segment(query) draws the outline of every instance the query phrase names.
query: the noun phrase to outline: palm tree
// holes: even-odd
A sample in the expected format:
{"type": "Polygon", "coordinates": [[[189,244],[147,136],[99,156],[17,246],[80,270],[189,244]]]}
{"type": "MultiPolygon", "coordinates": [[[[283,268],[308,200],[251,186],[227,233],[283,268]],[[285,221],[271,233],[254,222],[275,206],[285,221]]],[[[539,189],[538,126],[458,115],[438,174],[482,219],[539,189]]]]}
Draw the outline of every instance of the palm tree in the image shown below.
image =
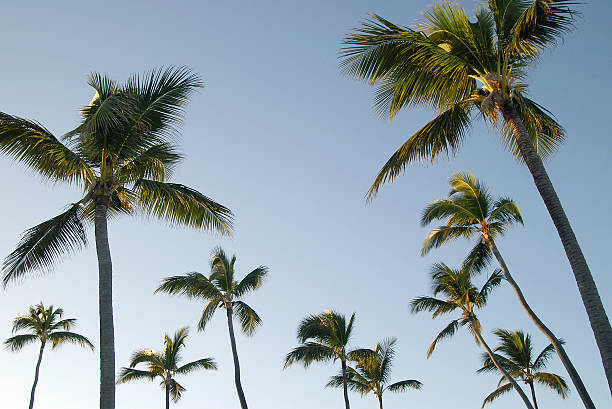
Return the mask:
{"type": "MultiPolygon", "coordinates": [[[[565,399],[568,392],[568,387],[562,377],[556,374],[542,371],[555,352],[551,343],[534,359],[531,336],[520,331],[511,331],[499,329],[494,332],[498,337],[501,343],[494,350],[499,363],[514,377],[523,381],[530,387],[534,408],[538,409],[534,386],[534,382],[553,390],[565,399]]],[[[504,383],[505,379],[502,377],[498,384],[498,388],[485,398],[482,407],[513,388],[510,383],[504,383]]],[[[483,367],[476,372],[480,373],[498,371],[488,355],[483,354],[483,367]]]]}
{"type": "Polygon", "coordinates": [[[40,345],[38,360],[36,366],[34,380],[31,391],[29,409],[33,408],[35,392],[39,376],[39,372],[44,350],[49,341],[52,345],[52,350],[66,343],[72,343],[85,347],[94,348],[90,341],[85,337],[70,331],[76,324],[76,319],[72,318],[62,319],[63,313],[63,309],[59,308],[54,308],[52,304],[46,309],[42,302],[35,306],[30,306],[28,314],[19,316],[13,320],[12,334],[22,330],[26,330],[30,333],[15,335],[5,340],[4,345],[13,352],[19,351],[26,345],[39,341],[40,345]]]}
{"type": "Polygon", "coordinates": [[[129,367],[122,367],[117,382],[118,384],[130,382],[136,380],[144,379],[152,381],[159,376],[161,379],[161,385],[165,392],[166,409],[170,409],[170,397],[176,403],[186,389],[175,380],[176,375],[183,375],[198,370],[217,370],[217,365],[213,358],[204,358],[179,366],[181,359],[180,352],[185,346],[185,340],[188,335],[188,327],[180,328],[174,335],[172,339],[167,333],[164,338],[164,349],[161,353],[151,349],[144,349],[136,351],[133,355],[129,367]],[[146,364],[149,368],[146,370],[134,369],[140,363],[146,364]]]}
{"type": "Polygon", "coordinates": [[[433,352],[438,342],[455,334],[460,326],[466,326],[475,337],[476,343],[483,346],[495,366],[513,386],[522,399],[528,409],[534,409],[525,393],[515,380],[499,362],[481,334],[481,325],[476,315],[475,311],[485,306],[490,292],[502,283],[502,274],[501,270],[495,270],[487,280],[480,290],[472,283],[473,268],[466,263],[459,269],[452,269],[443,263],[435,263],[431,272],[433,297],[423,296],[415,298],[411,303],[412,314],[427,311],[432,313],[432,318],[458,311],[462,313],[460,318],[452,320],[436,337],[428,349],[427,354],[428,359],[433,352]],[[439,294],[445,295],[444,299],[434,298],[439,294]]]}
{"type": "Polygon", "coordinates": [[[382,168],[368,194],[370,200],[384,183],[391,182],[412,162],[432,161],[440,154],[453,154],[458,151],[475,117],[482,117],[484,121],[500,129],[503,143],[512,154],[526,164],[558,232],[571,266],[598,345],[609,386],[612,392],[612,330],[595,283],[568,219],[542,162],[554,152],[565,136],[563,129],[546,109],[527,97],[527,86],[524,82],[529,67],[542,56],[542,52],[560,40],[565,33],[572,29],[576,12],[571,9],[572,0],[535,0],[527,1],[489,0],[487,4],[475,12],[475,21],[470,21],[461,5],[446,1],[431,7],[414,29],[396,25],[376,15],[347,37],[342,54],[342,65],[347,74],[377,86],[375,107],[381,114],[393,117],[403,108],[419,105],[430,107],[439,112],[438,116],[415,133],[396,151],[382,168]]]}
{"type": "Polygon", "coordinates": [[[88,84],[96,91],[92,101],[81,110],[83,120],[76,129],[58,138],[37,122],[0,113],[0,151],[17,159],[49,180],[79,185],[84,192],[82,199],[68,205],[63,213],[27,230],[16,248],[3,263],[4,285],[36,270],[47,271],[61,258],[80,249],[87,244],[86,222],[93,223],[98,261],[99,279],[100,349],[100,409],[115,409],[114,329],[112,303],[112,267],[107,228],[108,219],[113,216],[142,214],[164,220],[174,225],[210,230],[223,234],[231,234],[232,214],[228,209],[189,187],[167,181],[173,169],[183,157],[169,138],[175,136],[189,98],[193,91],[202,86],[201,79],[188,68],[157,69],[143,75],[134,75],[122,86],[105,76],[93,73],[88,84]]]}
{"type": "MultiPolygon", "coordinates": [[[[388,385],[391,368],[395,354],[394,345],[396,342],[396,338],[388,338],[377,344],[375,350],[359,350],[353,353],[349,353],[349,360],[354,360],[357,362],[356,369],[347,366],[347,382],[348,388],[359,393],[363,396],[371,392],[375,395],[379,402],[379,408],[383,409],[383,394],[385,391],[394,392],[404,392],[410,389],[421,389],[422,383],[416,380],[404,380],[388,385]]],[[[344,385],[344,378],[342,373],[331,378],[327,385],[331,387],[339,387],[344,385]]]]}
{"type": "Polygon", "coordinates": [[[537,327],[543,332],[553,345],[577,390],[586,408],[591,409],[595,407],[578,373],[563,347],[562,343],[534,312],[526,300],[522,291],[512,276],[496,245],[495,238],[504,234],[506,228],[513,223],[523,223],[518,207],[510,198],[493,199],[484,185],[469,172],[454,174],[450,180],[451,189],[448,199],[434,201],[426,206],[421,217],[421,224],[425,226],[436,220],[446,219],[446,224],[430,231],[423,245],[422,254],[426,254],[433,248],[437,248],[450,241],[460,238],[475,239],[476,243],[465,261],[478,269],[484,267],[493,253],[497,260],[506,279],[516,294],[520,304],[537,327]]]}
{"type": "Polygon", "coordinates": [[[259,315],[247,304],[240,300],[245,294],[261,287],[269,269],[262,265],[249,273],[239,283],[235,278],[235,272],[234,268],[236,259],[234,254],[230,260],[220,247],[213,251],[210,262],[211,275],[207,277],[200,273],[190,273],[185,275],[168,277],[162,283],[154,292],[163,292],[174,295],[179,294],[191,298],[203,299],[207,301],[198,324],[198,330],[203,331],[217,309],[222,308],[226,309],[227,322],[235,372],[235,384],[242,409],[248,409],[244,392],[241,384],[240,369],[233,324],[234,318],[239,320],[243,334],[252,335],[261,323],[259,315]]]}
{"type": "Polygon", "coordinates": [[[307,316],[300,322],[297,332],[297,339],[300,344],[285,356],[284,369],[298,362],[302,363],[306,369],[312,362],[320,362],[340,360],[345,405],[346,409],[350,409],[348,394],[348,387],[347,360],[354,359],[367,356],[368,351],[362,349],[349,351],[348,346],[352,333],[355,317],[354,312],[348,321],[344,315],[335,311],[326,310],[321,313],[307,316]]]}

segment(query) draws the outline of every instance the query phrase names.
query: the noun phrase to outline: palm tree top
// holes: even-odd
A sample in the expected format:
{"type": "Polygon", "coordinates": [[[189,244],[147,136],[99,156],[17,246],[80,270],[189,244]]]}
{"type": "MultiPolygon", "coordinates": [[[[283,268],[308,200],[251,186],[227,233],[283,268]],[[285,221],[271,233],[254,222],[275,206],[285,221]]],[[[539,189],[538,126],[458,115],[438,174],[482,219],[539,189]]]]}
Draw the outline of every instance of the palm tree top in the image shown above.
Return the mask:
{"type": "Polygon", "coordinates": [[[60,137],[54,135],[39,123],[0,112],[0,152],[13,157],[49,180],[79,185],[83,190],[83,198],[67,206],[63,213],[26,231],[17,248],[3,263],[4,285],[34,270],[48,271],[61,256],[77,251],[87,244],[85,222],[93,222],[97,200],[103,200],[108,207],[108,217],[142,214],[167,221],[171,224],[215,231],[223,235],[231,235],[233,215],[230,210],[194,189],[169,181],[175,167],[183,158],[175,143],[189,97],[197,89],[203,86],[199,76],[186,67],[162,67],[140,75],[133,75],[123,84],[118,84],[105,75],[94,73],[90,75],[89,85],[96,91],[92,101],[81,110],[82,121],[78,127],[60,137]]]}
{"type": "Polygon", "coordinates": [[[402,109],[420,105],[424,105],[439,111],[439,116],[417,131],[388,161],[380,172],[368,194],[370,200],[384,183],[393,181],[405,168],[408,163],[420,161],[432,161],[440,154],[454,154],[459,150],[472,122],[471,110],[476,106],[485,122],[502,129],[502,142],[521,161],[516,139],[495,108],[492,99],[496,90],[500,89],[503,97],[514,102],[521,115],[538,154],[544,158],[550,156],[564,139],[565,132],[545,108],[528,98],[525,80],[528,68],[539,59],[545,49],[562,39],[563,35],[573,28],[576,12],[570,8],[575,2],[563,0],[542,0],[522,1],[490,0],[477,10],[471,22],[461,5],[447,1],[432,5],[413,28],[397,25],[375,14],[344,39],[344,47],[341,51],[341,67],[347,75],[376,85],[374,108],[382,115],[393,117],[402,109]]]}
{"type": "Polygon", "coordinates": [[[70,331],[76,326],[76,318],[63,318],[64,312],[62,308],[56,308],[52,305],[45,307],[42,302],[34,306],[30,306],[28,314],[18,316],[13,320],[12,329],[13,335],[23,330],[27,331],[27,334],[16,335],[8,339],[4,343],[5,347],[14,352],[20,351],[23,347],[36,341],[44,343],[51,342],[53,350],[67,342],[94,349],[93,344],[85,337],[70,331]]]}

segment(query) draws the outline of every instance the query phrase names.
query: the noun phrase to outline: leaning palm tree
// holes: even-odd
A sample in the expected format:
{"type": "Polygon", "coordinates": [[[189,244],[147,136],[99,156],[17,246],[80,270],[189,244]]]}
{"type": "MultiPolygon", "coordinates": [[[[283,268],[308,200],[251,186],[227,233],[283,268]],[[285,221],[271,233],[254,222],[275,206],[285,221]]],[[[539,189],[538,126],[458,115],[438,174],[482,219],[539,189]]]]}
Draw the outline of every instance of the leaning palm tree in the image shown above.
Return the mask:
{"type": "Polygon", "coordinates": [[[190,273],[186,275],[167,277],[154,292],[163,292],[174,295],[179,294],[191,298],[207,300],[197,329],[203,331],[217,309],[222,308],[226,309],[227,322],[235,372],[235,384],[242,409],[248,408],[240,377],[240,369],[233,324],[234,318],[239,320],[242,331],[247,335],[252,335],[261,323],[259,315],[247,304],[239,299],[247,293],[257,289],[263,284],[268,271],[267,267],[261,266],[248,273],[239,283],[235,278],[235,272],[234,268],[236,260],[235,254],[230,260],[220,247],[213,251],[210,262],[211,275],[207,277],[200,273],[190,273]]]}
{"type": "MultiPolygon", "coordinates": [[[[375,350],[358,350],[349,354],[349,360],[353,360],[357,362],[356,368],[347,367],[347,382],[348,388],[359,393],[363,396],[372,392],[378,400],[380,409],[383,409],[383,394],[385,391],[394,392],[404,392],[410,389],[421,389],[422,383],[416,380],[402,380],[388,385],[392,365],[395,354],[394,344],[396,343],[396,338],[388,338],[377,344],[375,350]]],[[[327,385],[331,387],[339,387],[344,385],[344,378],[342,373],[331,378],[327,385]]]]}
{"type": "Polygon", "coordinates": [[[306,368],[313,362],[335,361],[340,360],[341,366],[341,374],[345,405],[345,409],[350,409],[348,394],[348,382],[347,363],[350,355],[354,359],[364,356],[369,351],[361,350],[348,351],[348,346],[352,333],[355,317],[354,312],[348,321],[344,315],[335,311],[325,310],[324,312],[307,316],[300,322],[297,332],[297,339],[300,344],[287,354],[284,364],[285,369],[294,364],[300,362],[306,368]]]}
{"type": "Polygon", "coordinates": [[[472,282],[472,266],[464,264],[460,269],[452,269],[443,263],[435,263],[431,272],[433,296],[422,296],[414,299],[411,303],[412,314],[427,311],[432,313],[432,318],[457,311],[461,312],[461,317],[453,320],[438,334],[428,349],[427,358],[431,355],[436,347],[438,342],[453,335],[462,326],[466,326],[475,337],[476,343],[483,346],[495,366],[515,389],[522,399],[528,409],[534,409],[530,401],[516,381],[500,363],[484,339],[481,333],[481,325],[476,315],[476,310],[483,308],[486,304],[489,294],[493,289],[501,284],[503,276],[501,270],[495,270],[479,290],[472,282]],[[438,294],[445,295],[443,299],[435,298],[438,294]]]}
{"type": "Polygon", "coordinates": [[[432,249],[459,238],[475,239],[476,243],[465,261],[478,269],[484,267],[493,254],[496,258],[506,279],[517,296],[520,304],[534,323],[552,343],[586,407],[591,409],[595,407],[578,373],[563,347],[562,343],[530,307],[521,289],[515,281],[496,244],[495,238],[503,235],[507,227],[514,223],[523,223],[518,207],[510,198],[493,198],[482,183],[470,173],[465,172],[453,175],[450,180],[451,190],[447,199],[434,201],[426,206],[421,217],[421,224],[425,226],[436,220],[446,220],[445,224],[430,231],[423,245],[422,254],[426,254],[432,249]]]}
{"type": "MultiPolygon", "coordinates": [[[[550,358],[554,355],[555,351],[551,343],[534,358],[531,336],[520,331],[511,331],[499,329],[494,332],[500,340],[500,344],[494,348],[495,356],[503,367],[514,377],[521,380],[530,387],[534,409],[538,409],[534,385],[535,382],[556,392],[565,400],[569,390],[567,385],[562,377],[556,374],[542,371],[546,366],[550,358]]],[[[510,383],[504,383],[506,379],[502,377],[498,384],[498,388],[485,398],[482,407],[514,388],[510,383]]],[[[483,367],[476,372],[498,372],[488,355],[482,354],[483,367]]]]}
{"type": "Polygon", "coordinates": [[[0,151],[12,156],[47,179],[77,185],[83,190],[82,198],[68,205],[63,213],[27,230],[16,248],[3,263],[4,285],[36,270],[49,271],[56,261],[80,249],[87,244],[86,221],[94,225],[99,277],[100,351],[100,409],[115,409],[114,329],[112,303],[112,267],[107,226],[108,219],[114,216],[142,214],[164,220],[174,225],[210,230],[223,234],[231,234],[231,211],[193,189],[183,185],[167,182],[174,168],[183,158],[170,138],[177,135],[185,107],[193,91],[202,86],[201,79],[187,68],[168,68],[131,76],[125,84],[121,85],[100,74],[91,74],[88,84],[96,91],[92,101],[81,110],[83,120],[76,129],[58,138],[37,122],[0,113],[0,151]]]}
{"type": "Polygon", "coordinates": [[[30,333],[15,335],[4,342],[5,347],[14,352],[20,351],[26,345],[39,341],[40,345],[38,360],[36,365],[35,374],[30,396],[29,409],[33,409],[35,392],[38,381],[40,368],[44,350],[49,341],[52,345],[52,349],[67,343],[72,343],[85,347],[94,348],[90,341],[85,337],[70,331],[76,324],[76,319],[72,318],[62,319],[63,313],[63,309],[50,306],[45,308],[42,302],[35,306],[30,306],[29,311],[27,315],[22,315],[14,319],[12,330],[13,334],[22,330],[26,330],[30,333]]]}
{"type": "Polygon", "coordinates": [[[164,349],[161,353],[151,349],[145,349],[136,351],[133,355],[129,367],[122,367],[117,382],[119,384],[143,379],[153,381],[158,377],[161,378],[161,385],[165,392],[166,409],[170,409],[170,400],[176,403],[180,398],[186,389],[175,380],[176,375],[183,375],[198,370],[217,370],[217,365],[213,358],[204,358],[179,366],[181,359],[180,351],[185,347],[185,340],[188,335],[188,326],[178,330],[171,339],[167,333],[164,338],[164,349]],[[135,369],[136,366],[142,363],[149,367],[145,370],[135,369]]]}
{"type": "Polygon", "coordinates": [[[418,105],[430,107],[439,112],[438,116],[411,136],[391,157],[378,174],[367,196],[371,199],[384,183],[393,181],[410,163],[433,160],[440,154],[457,153],[476,116],[500,129],[503,143],[515,157],[526,164],[555,225],[570,263],[599,349],[610,388],[612,392],[612,329],[591,273],[571,226],[542,161],[553,153],[564,138],[564,131],[546,109],[527,97],[526,76],[530,67],[542,56],[542,52],[560,40],[573,26],[576,12],[570,9],[573,0],[489,0],[487,5],[476,11],[474,21],[470,21],[460,4],[446,1],[431,7],[416,27],[410,28],[396,25],[376,15],[347,37],[342,54],[342,66],[347,74],[377,86],[375,107],[381,114],[394,117],[401,109],[418,105]]]}

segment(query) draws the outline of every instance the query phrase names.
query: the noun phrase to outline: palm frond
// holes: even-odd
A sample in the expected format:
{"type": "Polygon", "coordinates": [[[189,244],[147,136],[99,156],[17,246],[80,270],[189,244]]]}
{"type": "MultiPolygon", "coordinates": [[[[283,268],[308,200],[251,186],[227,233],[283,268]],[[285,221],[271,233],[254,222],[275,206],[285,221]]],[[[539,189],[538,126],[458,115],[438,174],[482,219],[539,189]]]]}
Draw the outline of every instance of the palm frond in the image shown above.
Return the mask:
{"type": "Polygon", "coordinates": [[[419,389],[422,387],[422,383],[416,380],[404,380],[392,384],[385,388],[391,392],[404,392],[410,389],[419,389]]]}
{"type": "Polygon", "coordinates": [[[208,322],[211,320],[217,308],[221,306],[223,302],[220,298],[214,298],[209,300],[204,308],[200,319],[198,323],[198,331],[204,331],[208,322]]]}
{"type": "Polygon", "coordinates": [[[145,213],[151,216],[166,220],[172,224],[189,226],[198,229],[210,230],[223,235],[232,235],[232,221],[233,215],[229,209],[207,197],[195,190],[183,185],[172,183],[167,183],[146,179],[138,179],[134,185],[134,191],[139,195],[139,204],[145,213]]]}
{"type": "Polygon", "coordinates": [[[66,343],[70,343],[78,345],[83,347],[87,347],[93,350],[94,348],[93,344],[89,340],[89,339],[81,335],[72,332],[66,331],[55,331],[49,335],[49,339],[52,343],[52,349],[62,345],[66,343]]]}
{"type": "Polygon", "coordinates": [[[414,299],[410,304],[412,313],[418,313],[424,311],[432,312],[434,318],[440,315],[449,313],[457,309],[457,307],[455,304],[432,297],[425,296],[421,296],[414,299]]]}
{"type": "Polygon", "coordinates": [[[235,316],[240,322],[242,331],[247,335],[253,335],[256,330],[261,324],[261,319],[257,313],[247,304],[241,301],[233,301],[233,308],[235,316]]]}
{"type": "Polygon", "coordinates": [[[118,378],[116,382],[117,384],[121,384],[138,380],[144,379],[152,381],[158,376],[160,376],[160,374],[154,372],[142,370],[131,368],[122,367],[119,374],[118,378]]]}
{"type": "Polygon", "coordinates": [[[287,368],[296,363],[302,363],[306,369],[311,363],[331,360],[336,358],[333,348],[316,342],[307,342],[295,348],[285,357],[284,368],[287,368]]]}
{"type": "Polygon", "coordinates": [[[59,215],[27,230],[16,248],[4,261],[2,267],[4,273],[3,282],[4,287],[11,281],[16,279],[33,270],[41,270],[46,271],[50,270],[58,259],[79,250],[87,244],[85,228],[82,222],[82,210],[79,202],[70,206],[66,211],[59,215]]]}
{"type": "MultiPolygon", "coordinates": [[[[548,346],[543,349],[533,363],[532,366],[534,370],[539,370],[545,367],[546,365],[553,356],[556,355],[556,351],[553,345],[549,344],[548,346]]],[[[560,338],[559,342],[563,345],[566,342],[560,338]]]]}
{"type": "Polygon", "coordinates": [[[458,320],[453,320],[438,334],[429,347],[427,351],[427,358],[429,358],[434,351],[439,341],[453,336],[457,330],[459,326],[458,320]]]}
{"type": "Polygon", "coordinates": [[[426,255],[432,249],[441,247],[442,245],[459,238],[472,238],[476,232],[472,226],[465,226],[461,225],[459,226],[441,226],[430,231],[423,244],[421,251],[422,256],[426,255]]]}
{"type": "Polygon", "coordinates": [[[492,251],[491,251],[489,246],[481,240],[479,240],[472,249],[469,253],[464,260],[462,264],[471,271],[476,273],[483,271],[487,267],[488,267],[493,257],[492,251]]]}
{"type": "Polygon", "coordinates": [[[185,275],[168,277],[163,280],[161,285],[155,290],[155,293],[162,292],[174,295],[183,295],[189,298],[202,298],[210,300],[221,298],[223,297],[222,293],[211,283],[209,279],[202,274],[193,272],[185,275]]]}
{"type": "Polygon", "coordinates": [[[162,182],[171,176],[175,165],[183,159],[183,155],[178,152],[175,146],[169,143],[161,143],[146,148],[140,152],[119,168],[117,177],[123,183],[135,181],[139,179],[151,179],[155,181],[162,182]]]}
{"type": "Polygon", "coordinates": [[[176,374],[186,374],[198,370],[215,370],[218,368],[216,363],[213,358],[204,358],[186,364],[176,369],[176,374]]]}
{"type": "Polygon", "coordinates": [[[37,335],[33,334],[21,334],[23,335],[18,335],[11,337],[4,341],[4,346],[12,352],[17,352],[21,350],[25,346],[35,342],[40,339],[37,335]]]}
{"type": "Polygon", "coordinates": [[[567,384],[564,379],[560,376],[556,374],[544,372],[538,372],[534,374],[534,381],[538,383],[551,389],[556,392],[564,399],[566,398],[569,391],[567,384]]]}
{"type": "MultiPolygon", "coordinates": [[[[346,378],[347,387],[349,390],[360,393],[361,396],[364,396],[370,392],[373,391],[372,386],[367,379],[363,378],[356,370],[350,367],[346,367],[347,375],[347,380],[346,378]]],[[[344,383],[344,378],[340,370],[340,374],[331,377],[325,386],[330,387],[338,388],[343,387],[344,383]]]]}
{"type": "Polygon", "coordinates": [[[491,402],[504,394],[513,390],[513,387],[511,383],[507,383],[499,387],[486,397],[482,404],[481,408],[484,408],[485,405],[491,402]]]}
{"type": "Polygon", "coordinates": [[[233,292],[238,298],[248,292],[258,289],[263,283],[266,276],[268,272],[268,268],[265,266],[260,266],[245,276],[236,286],[233,291],[233,292]]]}

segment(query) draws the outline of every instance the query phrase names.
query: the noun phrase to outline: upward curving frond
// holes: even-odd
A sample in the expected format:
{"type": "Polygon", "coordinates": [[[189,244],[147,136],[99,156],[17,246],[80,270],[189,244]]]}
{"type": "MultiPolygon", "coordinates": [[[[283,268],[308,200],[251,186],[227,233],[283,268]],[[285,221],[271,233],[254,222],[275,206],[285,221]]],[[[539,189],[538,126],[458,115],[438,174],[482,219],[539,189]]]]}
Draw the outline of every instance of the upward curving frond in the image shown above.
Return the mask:
{"type": "Polygon", "coordinates": [[[10,282],[17,279],[34,270],[41,270],[46,271],[51,270],[53,266],[60,258],[77,251],[84,247],[87,243],[85,228],[82,221],[83,216],[81,204],[77,203],[70,206],[65,212],[26,231],[16,249],[4,261],[2,267],[4,273],[3,278],[4,287],[10,282]]]}
{"type": "Polygon", "coordinates": [[[223,235],[232,235],[232,221],[233,215],[229,209],[207,197],[195,190],[183,185],[172,183],[167,183],[146,179],[140,179],[135,182],[133,189],[138,196],[139,205],[146,214],[155,217],[165,220],[176,225],[182,225],[198,229],[210,230],[223,235]]]}
{"type": "Polygon", "coordinates": [[[459,327],[459,320],[453,320],[438,334],[429,347],[427,351],[427,358],[429,358],[434,351],[439,341],[440,341],[453,336],[459,327]]]}
{"type": "Polygon", "coordinates": [[[266,276],[268,272],[268,267],[264,266],[260,266],[245,276],[236,286],[233,291],[233,292],[238,298],[248,292],[258,289],[263,283],[266,276]]]}
{"type": "Polygon", "coordinates": [[[513,387],[511,383],[506,383],[495,390],[486,397],[481,407],[482,409],[486,404],[490,403],[499,397],[513,390],[513,387]]]}

